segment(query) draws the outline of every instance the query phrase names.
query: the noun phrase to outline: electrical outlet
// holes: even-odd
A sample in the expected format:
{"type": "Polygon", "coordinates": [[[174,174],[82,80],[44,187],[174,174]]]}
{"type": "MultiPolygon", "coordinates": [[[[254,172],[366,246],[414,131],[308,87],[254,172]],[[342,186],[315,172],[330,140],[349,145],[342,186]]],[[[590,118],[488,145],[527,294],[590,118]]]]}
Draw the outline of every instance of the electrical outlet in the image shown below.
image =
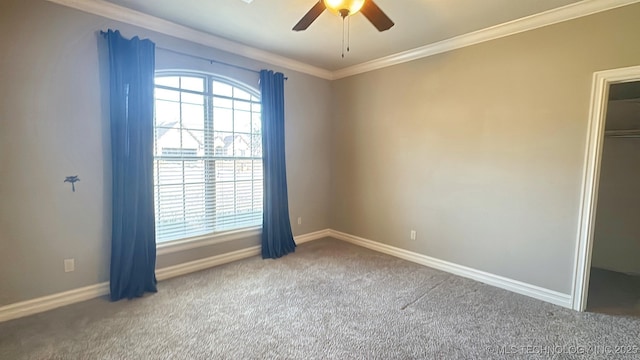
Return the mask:
{"type": "Polygon", "coordinates": [[[73,272],[75,269],[75,261],[72,257],[71,259],[64,259],[64,271],[67,272],[73,272]]]}
{"type": "Polygon", "coordinates": [[[297,220],[298,225],[301,225],[302,223],[302,217],[298,217],[297,220]]]}
{"type": "Polygon", "coordinates": [[[417,235],[415,230],[411,230],[410,235],[410,239],[412,240],[416,240],[416,235],[417,235]]]}

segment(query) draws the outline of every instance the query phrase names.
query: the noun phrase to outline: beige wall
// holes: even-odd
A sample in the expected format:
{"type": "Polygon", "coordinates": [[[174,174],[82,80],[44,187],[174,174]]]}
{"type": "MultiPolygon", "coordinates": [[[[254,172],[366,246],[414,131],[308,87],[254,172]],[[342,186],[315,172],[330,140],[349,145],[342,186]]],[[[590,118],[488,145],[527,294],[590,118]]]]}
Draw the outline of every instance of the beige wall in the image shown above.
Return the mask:
{"type": "Polygon", "coordinates": [[[640,179],[640,138],[605,138],[603,150],[599,188],[594,240],[592,255],[592,266],[605,269],[628,273],[640,274],[640,193],[639,189],[640,179]]]}
{"type": "Polygon", "coordinates": [[[577,234],[577,227],[592,74],[596,71],[639,64],[640,5],[633,5],[340,80],[333,82],[334,111],[332,167],[332,225],[334,229],[462,265],[568,294],[571,290],[577,234]],[[417,229],[417,241],[409,240],[410,229],[417,229]]]}
{"type": "MultiPolygon", "coordinates": [[[[108,280],[110,231],[110,167],[108,113],[108,83],[104,59],[105,49],[99,46],[98,30],[120,29],[125,36],[149,37],[159,46],[231,62],[257,69],[274,67],[70,9],[40,0],[4,0],[0,6],[0,306],[15,302],[89,285],[108,280]],[[63,181],[66,175],[80,175],[75,194],[63,181]],[[76,258],[76,272],[63,273],[63,258],[76,258]]],[[[289,79],[286,84],[286,138],[291,218],[304,217],[302,226],[293,221],[294,235],[328,228],[328,197],[330,173],[330,156],[326,149],[330,134],[330,82],[288,70],[283,70],[289,79]]],[[[236,78],[257,88],[257,75],[178,56],[157,50],[157,69],[195,68],[236,78]]],[[[158,257],[158,266],[163,267],[259,244],[255,237],[158,257]]]]}

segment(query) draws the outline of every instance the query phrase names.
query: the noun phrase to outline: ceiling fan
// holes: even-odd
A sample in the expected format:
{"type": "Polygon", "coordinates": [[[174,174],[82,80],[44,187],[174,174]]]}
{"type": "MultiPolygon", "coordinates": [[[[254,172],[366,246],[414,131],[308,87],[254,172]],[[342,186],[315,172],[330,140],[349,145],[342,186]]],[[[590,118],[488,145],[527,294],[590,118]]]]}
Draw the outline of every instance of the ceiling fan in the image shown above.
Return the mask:
{"type": "Polygon", "coordinates": [[[307,29],[326,8],[344,19],[357,13],[360,12],[380,31],[384,31],[394,26],[394,22],[371,0],[319,0],[301,19],[293,28],[294,31],[302,31],[307,29]]]}

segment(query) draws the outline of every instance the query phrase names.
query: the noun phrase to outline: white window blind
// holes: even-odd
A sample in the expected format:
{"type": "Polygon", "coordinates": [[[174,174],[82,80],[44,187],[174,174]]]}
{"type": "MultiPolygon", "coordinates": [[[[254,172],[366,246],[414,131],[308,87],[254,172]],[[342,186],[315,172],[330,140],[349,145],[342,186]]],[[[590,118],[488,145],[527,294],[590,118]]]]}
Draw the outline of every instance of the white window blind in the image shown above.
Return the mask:
{"type": "Polygon", "coordinates": [[[260,105],[258,94],[240,85],[208,75],[190,74],[158,74],[155,79],[155,106],[154,179],[156,234],[157,243],[259,225],[262,221],[263,187],[262,152],[260,105]]]}

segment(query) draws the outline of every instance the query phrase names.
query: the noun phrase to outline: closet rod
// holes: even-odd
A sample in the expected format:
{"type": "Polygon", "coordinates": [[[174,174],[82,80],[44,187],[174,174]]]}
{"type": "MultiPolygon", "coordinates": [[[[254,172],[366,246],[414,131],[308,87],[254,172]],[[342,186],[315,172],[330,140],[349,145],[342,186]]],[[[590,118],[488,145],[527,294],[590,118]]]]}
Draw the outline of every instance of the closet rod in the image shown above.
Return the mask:
{"type": "Polygon", "coordinates": [[[635,138],[640,137],[640,129],[629,129],[627,130],[606,130],[605,132],[605,136],[610,137],[632,138],[635,138]]]}

